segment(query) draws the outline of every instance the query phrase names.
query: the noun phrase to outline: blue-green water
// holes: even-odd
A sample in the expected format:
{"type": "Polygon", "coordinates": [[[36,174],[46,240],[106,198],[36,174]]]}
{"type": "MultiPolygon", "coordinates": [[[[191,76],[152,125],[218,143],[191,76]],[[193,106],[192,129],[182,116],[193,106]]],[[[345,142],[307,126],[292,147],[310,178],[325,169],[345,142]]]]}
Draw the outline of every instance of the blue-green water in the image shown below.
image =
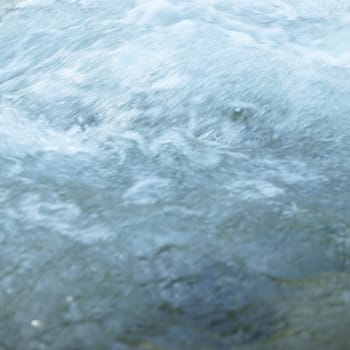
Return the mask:
{"type": "Polygon", "coordinates": [[[172,350],[349,349],[350,308],[350,6],[348,1],[334,0],[201,0],[0,0],[0,350],[172,350]]]}

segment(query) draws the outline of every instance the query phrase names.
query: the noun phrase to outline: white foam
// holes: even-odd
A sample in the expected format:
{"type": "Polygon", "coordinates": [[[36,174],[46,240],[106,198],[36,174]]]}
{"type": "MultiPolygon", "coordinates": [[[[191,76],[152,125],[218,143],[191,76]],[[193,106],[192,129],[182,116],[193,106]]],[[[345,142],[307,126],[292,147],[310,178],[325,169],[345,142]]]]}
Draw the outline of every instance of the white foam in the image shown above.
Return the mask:
{"type": "Polygon", "coordinates": [[[60,131],[51,127],[43,120],[32,121],[24,114],[14,108],[2,106],[0,113],[0,148],[3,153],[22,155],[33,153],[40,151],[49,152],[51,151],[63,153],[75,153],[87,151],[87,149],[83,142],[85,137],[76,129],[72,129],[68,131],[60,131]]]}

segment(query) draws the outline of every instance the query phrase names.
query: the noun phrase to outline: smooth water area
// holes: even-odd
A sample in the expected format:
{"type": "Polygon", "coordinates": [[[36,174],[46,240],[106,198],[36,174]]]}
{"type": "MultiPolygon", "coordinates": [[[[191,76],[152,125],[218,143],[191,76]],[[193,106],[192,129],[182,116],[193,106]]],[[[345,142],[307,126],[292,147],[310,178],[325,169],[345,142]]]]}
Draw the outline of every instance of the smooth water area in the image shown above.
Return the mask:
{"type": "Polygon", "coordinates": [[[350,1],[329,0],[0,0],[0,350],[165,350],[350,349],[350,98],[350,1]]]}

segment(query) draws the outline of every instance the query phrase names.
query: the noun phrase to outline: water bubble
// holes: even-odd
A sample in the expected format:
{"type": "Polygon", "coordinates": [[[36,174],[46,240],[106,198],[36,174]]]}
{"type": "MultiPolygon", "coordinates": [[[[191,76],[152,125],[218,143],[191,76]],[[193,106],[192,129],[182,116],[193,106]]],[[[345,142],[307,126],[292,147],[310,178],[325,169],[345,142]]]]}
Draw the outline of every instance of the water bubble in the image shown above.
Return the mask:
{"type": "Polygon", "coordinates": [[[30,322],[30,323],[32,327],[38,329],[42,327],[43,325],[42,321],[35,319],[30,322]]]}

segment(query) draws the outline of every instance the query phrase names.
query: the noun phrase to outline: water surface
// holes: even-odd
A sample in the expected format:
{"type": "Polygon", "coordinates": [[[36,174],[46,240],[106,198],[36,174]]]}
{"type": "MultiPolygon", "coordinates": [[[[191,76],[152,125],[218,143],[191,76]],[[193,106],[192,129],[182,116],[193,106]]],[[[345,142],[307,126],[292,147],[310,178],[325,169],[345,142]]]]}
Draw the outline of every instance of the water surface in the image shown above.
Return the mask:
{"type": "Polygon", "coordinates": [[[350,2],[338,0],[201,0],[0,0],[0,350],[158,350],[349,349],[350,305],[350,100],[350,2]]]}

